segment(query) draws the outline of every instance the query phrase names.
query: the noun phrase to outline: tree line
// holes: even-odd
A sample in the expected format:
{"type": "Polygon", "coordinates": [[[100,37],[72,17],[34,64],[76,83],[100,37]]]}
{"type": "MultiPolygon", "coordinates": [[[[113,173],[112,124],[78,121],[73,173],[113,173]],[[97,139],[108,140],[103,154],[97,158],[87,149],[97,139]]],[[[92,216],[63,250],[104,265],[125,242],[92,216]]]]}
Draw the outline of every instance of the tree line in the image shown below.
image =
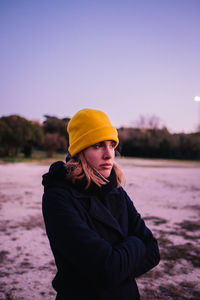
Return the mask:
{"type": "MultiPolygon", "coordinates": [[[[44,115],[45,119],[43,123],[28,120],[18,115],[12,115],[8,116],[4,116],[0,118],[0,156],[3,157],[7,156],[16,157],[19,153],[23,153],[25,157],[31,157],[33,150],[41,150],[45,151],[48,157],[53,157],[56,152],[66,152],[68,147],[68,136],[66,128],[70,118],[66,118],[60,119],[54,116],[44,115]]],[[[192,159],[200,159],[200,132],[192,133],[189,134],[179,133],[174,134],[170,133],[166,127],[159,127],[157,120],[154,116],[149,122],[144,122],[144,119],[135,127],[126,128],[122,127],[118,129],[120,143],[117,149],[122,156],[136,157],[159,158],[192,159]]]]}
{"type": "Polygon", "coordinates": [[[0,117],[0,156],[8,156],[13,157],[17,156],[20,152],[24,153],[24,157],[31,157],[33,150],[44,150],[48,157],[53,157],[56,152],[58,151],[62,152],[67,151],[68,139],[66,127],[70,119],[68,118],[60,119],[53,116],[45,115],[45,121],[41,124],[36,121],[31,121],[24,118],[18,115],[12,115],[8,116],[0,117]]]}

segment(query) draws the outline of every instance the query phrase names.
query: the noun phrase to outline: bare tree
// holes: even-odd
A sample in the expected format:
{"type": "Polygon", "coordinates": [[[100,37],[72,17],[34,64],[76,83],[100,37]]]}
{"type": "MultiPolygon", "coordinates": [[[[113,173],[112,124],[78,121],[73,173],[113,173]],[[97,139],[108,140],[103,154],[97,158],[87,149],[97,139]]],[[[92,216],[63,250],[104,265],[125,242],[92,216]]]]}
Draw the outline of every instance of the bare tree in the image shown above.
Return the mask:
{"type": "Polygon", "coordinates": [[[154,115],[148,116],[140,115],[139,119],[137,121],[133,122],[134,127],[136,127],[142,129],[160,129],[162,127],[160,118],[154,115]]]}

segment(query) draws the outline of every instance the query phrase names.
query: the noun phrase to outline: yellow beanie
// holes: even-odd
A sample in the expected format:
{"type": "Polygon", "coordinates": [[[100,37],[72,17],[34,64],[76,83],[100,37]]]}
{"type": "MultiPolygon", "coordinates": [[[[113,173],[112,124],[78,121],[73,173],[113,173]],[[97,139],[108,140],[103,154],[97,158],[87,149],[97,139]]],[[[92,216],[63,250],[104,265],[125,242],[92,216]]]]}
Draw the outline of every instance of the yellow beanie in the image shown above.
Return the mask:
{"type": "Polygon", "coordinates": [[[119,143],[117,130],[111,123],[109,119],[105,113],[101,111],[92,109],[87,109],[87,108],[79,111],[74,115],[68,124],[67,130],[69,135],[69,146],[68,150],[72,157],[73,156],[90,146],[102,141],[108,140],[112,140],[116,142],[115,148],[119,143]]]}

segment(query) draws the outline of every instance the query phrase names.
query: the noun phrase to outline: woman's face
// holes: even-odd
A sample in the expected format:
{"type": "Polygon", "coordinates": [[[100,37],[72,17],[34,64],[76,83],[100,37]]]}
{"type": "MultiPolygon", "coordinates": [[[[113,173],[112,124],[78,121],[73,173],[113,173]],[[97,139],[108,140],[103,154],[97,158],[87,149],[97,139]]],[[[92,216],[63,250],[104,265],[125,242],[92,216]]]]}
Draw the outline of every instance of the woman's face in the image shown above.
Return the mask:
{"type": "Polygon", "coordinates": [[[86,159],[89,165],[96,170],[102,175],[106,178],[109,177],[113,166],[115,154],[114,148],[115,146],[115,142],[113,141],[103,141],[89,147],[83,151],[86,159]]]}

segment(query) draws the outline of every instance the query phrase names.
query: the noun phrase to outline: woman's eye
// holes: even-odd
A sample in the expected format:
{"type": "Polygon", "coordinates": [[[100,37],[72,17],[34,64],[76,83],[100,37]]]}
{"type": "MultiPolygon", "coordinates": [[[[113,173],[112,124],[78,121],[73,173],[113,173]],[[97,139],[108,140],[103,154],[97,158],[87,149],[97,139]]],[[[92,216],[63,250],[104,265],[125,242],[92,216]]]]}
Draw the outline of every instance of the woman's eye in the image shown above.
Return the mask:
{"type": "Polygon", "coordinates": [[[102,144],[98,143],[93,146],[96,150],[97,149],[101,147],[101,145],[102,144]]]}

